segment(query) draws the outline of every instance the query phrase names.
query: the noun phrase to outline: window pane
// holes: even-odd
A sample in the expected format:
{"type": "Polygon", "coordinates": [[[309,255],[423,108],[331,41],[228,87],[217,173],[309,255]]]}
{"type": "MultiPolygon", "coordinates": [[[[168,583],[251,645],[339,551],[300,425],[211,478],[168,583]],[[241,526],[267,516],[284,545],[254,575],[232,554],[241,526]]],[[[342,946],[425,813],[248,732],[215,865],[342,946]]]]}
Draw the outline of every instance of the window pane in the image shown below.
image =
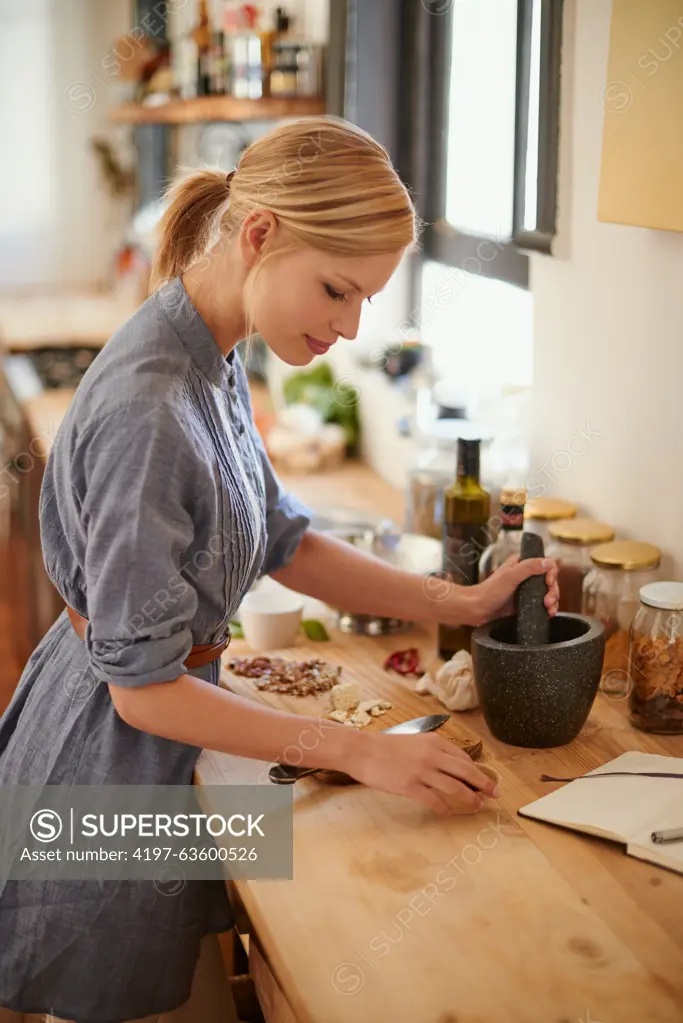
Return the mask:
{"type": "Polygon", "coordinates": [[[504,388],[529,387],[532,383],[533,361],[532,307],[531,292],[504,282],[427,260],[422,272],[421,337],[432,349],[434,371],[440,380],[449,381],[468,407],[486,395],[500,393],[504,388]]]}
{"type": "Polygon", "coordinates": [[[541,0],[533,0],[531,29],[528,125],[526,145],[524,210],[523,221],[525,230],[534,231],[537,225],[538,183],[539,121],[540,62],[541,40],[541,0]]]}
{"type": "Polygon", "coordinates": [[[449,86],[449,115],[447,133],[447,165],[446,218],[454,227],[468,234],[507,239],[512,235],[513,209],[517,10],[517,0],[462,0],[453,5],[452,22],[452,56],[449,86]]]}

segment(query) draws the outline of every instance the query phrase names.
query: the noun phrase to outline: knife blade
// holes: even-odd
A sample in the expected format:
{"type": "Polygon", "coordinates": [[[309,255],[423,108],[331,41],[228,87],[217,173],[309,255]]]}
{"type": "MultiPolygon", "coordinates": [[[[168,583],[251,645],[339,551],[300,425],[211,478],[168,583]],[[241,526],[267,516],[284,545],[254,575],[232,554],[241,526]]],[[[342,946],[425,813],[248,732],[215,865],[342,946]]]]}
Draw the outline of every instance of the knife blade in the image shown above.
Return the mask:
{"type": "MultiPolygon", "coordinates": [[[[384,734],[417,734],[436,730],[451,718],[449,714],[432,714],[402,722],[380,731],[384,734]]],[[[269,779],[276,784],[292,784],[302,777],[309,776],[328,769],[322,768],[306,768],[280,764],[276,764],[269,770],[269,779]]]]}

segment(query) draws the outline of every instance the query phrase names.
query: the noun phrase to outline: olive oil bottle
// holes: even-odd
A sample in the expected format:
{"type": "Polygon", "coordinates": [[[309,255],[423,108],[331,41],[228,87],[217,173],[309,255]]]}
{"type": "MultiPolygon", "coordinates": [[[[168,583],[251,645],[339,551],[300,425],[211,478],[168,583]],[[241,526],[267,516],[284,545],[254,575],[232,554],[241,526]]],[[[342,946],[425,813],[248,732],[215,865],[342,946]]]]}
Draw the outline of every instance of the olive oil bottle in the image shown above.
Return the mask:
{"type": "MultiPolygon", "coordinates": [[[[487,527],[490,511],[490,495],[480,484],[480,441],[460,438],[458,442],[457,480],[444,493],[443,570],[456,585],[468,586],[477,584],[479,580],[479,562],[483,551],[490,541],[487,527]]],[[[438,633],[439,656],[448,661],[460,649],[470,651],[472,627],[464,625],[454,627],[440,623],[438,633]]]]}

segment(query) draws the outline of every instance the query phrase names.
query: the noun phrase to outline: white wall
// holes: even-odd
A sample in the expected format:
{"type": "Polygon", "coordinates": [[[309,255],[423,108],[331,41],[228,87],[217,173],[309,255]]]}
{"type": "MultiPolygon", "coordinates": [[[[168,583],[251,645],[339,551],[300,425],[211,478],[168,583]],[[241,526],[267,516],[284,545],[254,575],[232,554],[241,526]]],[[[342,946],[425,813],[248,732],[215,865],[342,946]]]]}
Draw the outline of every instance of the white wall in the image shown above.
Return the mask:
{"type": "MultiPolygon", "coordinates": [[[[606,83],[611,3],[607,0],[568,0],[566,8],[563,105],[561,120],[560,233],[557,258],[532,257],[535,334],[532,444],[536,489],[576,499],[589,513],[614,524],[623,536],[659,543],[668,555],[667,572],[683,573],[683,530],[680,525],[683,502],[681,386],[683,382],[682,290],[683,286],[683,235],[597,222],[597,206],[603,115],[601,92],[606,83]],[[589,444],[576,435],[581,429],[594,434],[589,444]]],[[[653,42],[643,40],[643,52],[653,42]]]]}
{"type": "Polygon", "coordinates": [[[302,0],[301,11],[303,19],[303,25],[306,36],[315,42],[325,42],[329,36],[329,18],[330,4],[336,0],[302,0]]]}
{"type": "Polygon", "coordinates": [[[90,148],[94,135],[118,136],[107,120],[107,107],[118,99],[116,87],[100,66],[115,39],[129,28],[129,0],[4,0],[0,6],[0,90],[4,99],[0,111],[0,136],[3,140],[3,159],[0,163],[0,288],[29,285],[95,285],[107,278],[122,222],[120,210],[104,190],[97,162],[90,148]]]}

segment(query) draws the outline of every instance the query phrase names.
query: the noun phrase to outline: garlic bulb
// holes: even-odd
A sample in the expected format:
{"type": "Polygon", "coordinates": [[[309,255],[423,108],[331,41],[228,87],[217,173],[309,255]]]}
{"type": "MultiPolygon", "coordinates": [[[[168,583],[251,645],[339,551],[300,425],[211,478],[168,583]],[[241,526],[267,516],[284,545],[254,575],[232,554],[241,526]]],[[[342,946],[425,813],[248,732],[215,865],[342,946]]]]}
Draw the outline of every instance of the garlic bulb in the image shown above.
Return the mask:
{"type": "Polygon", "coordinates": [[[474,678],[471,654],[462,650],[456,653],[453,658],[441,667],[436,675],[436,685],[439,692],[439,698],[449,710],[462,711],[476,708],[479,704],[474,678]]]}
{"type": "Polygon", "coordinates": [[[477,708],[479,703],[474,680],[471,655],[465,651],[460,651],[437,671],[435,676],[426,672],[416,683],[415,691],[422,694],[429,693],[435,696],[451,711],[462,711],[477,708]]]}

